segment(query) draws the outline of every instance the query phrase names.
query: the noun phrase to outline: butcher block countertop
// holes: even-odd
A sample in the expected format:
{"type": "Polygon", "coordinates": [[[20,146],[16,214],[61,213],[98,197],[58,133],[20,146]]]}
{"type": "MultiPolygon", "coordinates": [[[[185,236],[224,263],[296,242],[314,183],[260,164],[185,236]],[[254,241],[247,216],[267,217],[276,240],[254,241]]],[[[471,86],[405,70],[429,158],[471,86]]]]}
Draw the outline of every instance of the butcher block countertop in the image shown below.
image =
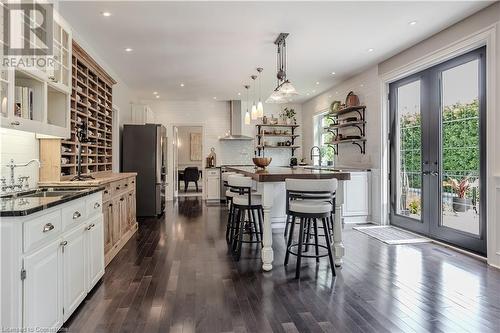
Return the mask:
{"type": "Polygon", "coordinates": [[[104,185],[105,184],[123,179],[130,177],[137,176],[137,173],[133,172],[129,172],[125,173],[110,173],[94,175],[95,179],[88,179],[81,181],[72,181],[68,180],[54,181],[41,181],[37,184],[42,187],[52,187],[69,186],[73,187],[80,186],[84,187],[104,185]]]}
{"type": "Polygon", "coordinates": [[[281,182],[288,178],[307,179],[328,179],[335,178],[339,180],[350,180],[350,172],[344,171],[336,171],[308,169],[297,167],[268,167],[265,169],[258,169],[254,167],[246,166],[226,166],[227,170],[235,171],[252,178],[256,181],[261,182],[281,182]]]}

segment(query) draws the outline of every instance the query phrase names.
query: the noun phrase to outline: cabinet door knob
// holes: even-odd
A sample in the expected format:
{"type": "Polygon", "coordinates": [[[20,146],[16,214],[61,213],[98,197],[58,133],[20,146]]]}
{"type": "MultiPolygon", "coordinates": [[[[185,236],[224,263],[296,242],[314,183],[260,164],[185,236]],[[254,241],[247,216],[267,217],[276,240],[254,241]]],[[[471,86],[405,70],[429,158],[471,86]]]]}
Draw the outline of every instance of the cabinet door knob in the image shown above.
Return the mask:
{"type": "Polygon", "coordinates": [[[99,208],[101,206],[99,202],[97,202],[94,204],[94,208],[99,208]]]}
{"type": "Polygon", "coordinates": [[[95,224],[93,223],[91,224],[87,227],[87,230],[91,230],[94,226],[95,228],[95,224]]]}
{"type": "Polygon", "coordinates": [[[64,247],[65,246],[69,243],[67,241],[63,241],[59,244],[64,247]]]}
{"type": "Polygon", "coordinates": [[[107,189],[106,191],[105,189],[104,194],[108,194],[109,193],[107,189]]]}
{"type": "Polygon", "coordinates": [[[48,223],[44,225],[43,232],[45,232],[43,233],[48,232],[54,229],[54,225],[52,223],[48,223]]]}
{"type": "Polygon", "coordinates": [[[9,124],[16,126],[19,126],[20,124],[20,122],[18,121],[13,121],[9,124]]]}
{"type": "Polygon", "coordinates": [[[75,211],[73,214],[73,219],[79,219],[77,218],[81,217],[81,213],[79,211],[75,211]]]}
{"type": "Polygon", "coordinates": [[[120,197],[120,201],[123,201],[124,200],[123,196],[121,199],[120,197]]]}

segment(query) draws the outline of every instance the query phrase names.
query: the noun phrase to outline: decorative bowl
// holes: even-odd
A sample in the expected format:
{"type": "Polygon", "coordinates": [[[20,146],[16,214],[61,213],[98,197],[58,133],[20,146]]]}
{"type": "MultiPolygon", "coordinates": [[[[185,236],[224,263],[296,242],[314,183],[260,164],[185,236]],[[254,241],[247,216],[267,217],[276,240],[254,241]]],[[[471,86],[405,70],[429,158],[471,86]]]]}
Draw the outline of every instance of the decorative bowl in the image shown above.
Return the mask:
{"type": "Polygon", "coordinates": [[[251,160],[253,160],[253,162],[257,167],[265,169],[270,163],[271,163],[272,159],[271,157],[255,157],[251,160]]]}

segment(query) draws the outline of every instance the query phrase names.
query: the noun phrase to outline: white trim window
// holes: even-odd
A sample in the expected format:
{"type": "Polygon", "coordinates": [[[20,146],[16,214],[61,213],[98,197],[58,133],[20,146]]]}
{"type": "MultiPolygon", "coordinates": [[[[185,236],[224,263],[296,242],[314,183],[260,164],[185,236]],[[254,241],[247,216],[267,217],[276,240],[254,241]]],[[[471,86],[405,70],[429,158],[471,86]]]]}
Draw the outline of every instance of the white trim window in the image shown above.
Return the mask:
{"type": "MultiPolygon", "coordinates": [[[[326,165],[333,166],[335,153],[333,147],[328,146],[328,142],[333,141],[333,133],[324,130],[324,128],[328,126],[333,123],[332,118],[328,117],[328,111],[323,113],[319,114],[314,117],[314,145],[320,147],[321,151],[322,165],[326,165]]],[[[314,157],[313,161],[310,161],[315,165],[319,164],[318,158],[314,157]]]]}

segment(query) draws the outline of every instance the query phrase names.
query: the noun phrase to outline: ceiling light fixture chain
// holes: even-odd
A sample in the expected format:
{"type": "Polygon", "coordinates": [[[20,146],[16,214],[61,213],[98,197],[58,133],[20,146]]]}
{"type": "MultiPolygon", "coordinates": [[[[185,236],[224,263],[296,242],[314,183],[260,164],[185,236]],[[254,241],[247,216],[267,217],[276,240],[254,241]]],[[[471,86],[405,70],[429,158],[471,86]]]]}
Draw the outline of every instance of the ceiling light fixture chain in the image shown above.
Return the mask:
{"type": "Polygon", "coordinates": [[[281,33],[275,41],[275,45],[277,45],[277,86],[274,90],[270,97],[265,102],[272,103],[286,103],[292,96],[299,95],[295,88],[287,78],[287,59],[288,61],[287,52],[286,42],[285,40],[289,34],[287,33],[281,33]]]}

